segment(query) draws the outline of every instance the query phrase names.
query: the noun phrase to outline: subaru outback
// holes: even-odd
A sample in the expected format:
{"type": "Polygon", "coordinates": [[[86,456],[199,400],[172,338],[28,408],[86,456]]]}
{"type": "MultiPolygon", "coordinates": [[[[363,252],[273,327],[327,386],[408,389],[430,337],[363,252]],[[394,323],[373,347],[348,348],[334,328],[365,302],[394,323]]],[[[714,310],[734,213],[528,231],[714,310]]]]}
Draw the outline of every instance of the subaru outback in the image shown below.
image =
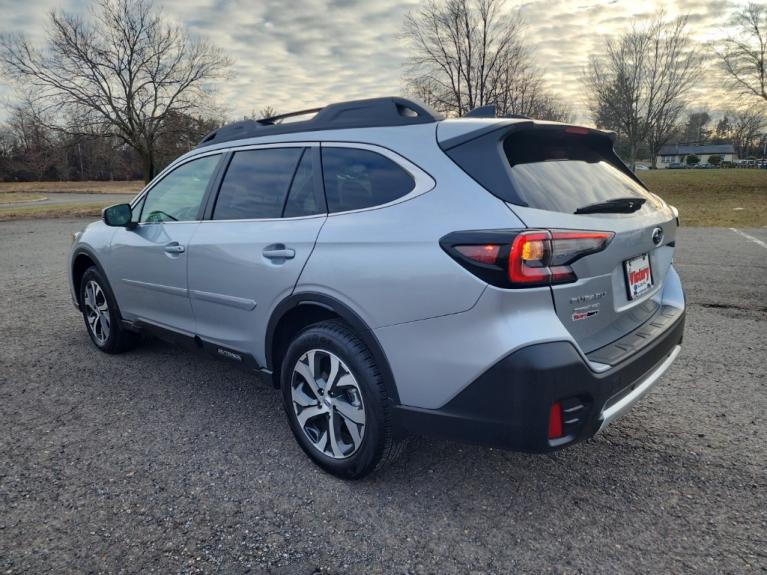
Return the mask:
{"type": "Polygon", "coordinates": [[[320,109],[227,125],[207,135],[196,148],[174,161],[129,203],[105,208],[102,219],[75,235],[69,267],[72,294],[93,343],[101,352],[116,353],[132,348],[143,334],[154,334],[268,375],[282,395],[289,425],[300,447],[322,468],[344,478],[361,478],[395,456],[404,439],[415,433],[529,452],[554,451],[592,436],[624,412],[657,382],[681,351],[686,301],[672,261],[678,224],[677,211],[647,189],[614,152],[612,134],[594,129],[521,117],[496,118],[492,110],[478,109],[462,118],[446,119],[423,104],[402,98],[377,98],[333,104],[320,109]]]}

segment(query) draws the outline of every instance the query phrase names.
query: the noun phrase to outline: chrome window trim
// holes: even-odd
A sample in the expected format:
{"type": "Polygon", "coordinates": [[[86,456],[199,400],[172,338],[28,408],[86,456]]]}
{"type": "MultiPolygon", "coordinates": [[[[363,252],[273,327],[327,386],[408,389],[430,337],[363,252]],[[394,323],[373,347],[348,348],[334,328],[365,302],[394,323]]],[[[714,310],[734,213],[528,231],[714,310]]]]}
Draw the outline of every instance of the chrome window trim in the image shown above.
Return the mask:
{"type": "Polygon", "coordinates": [[[287,142],[256,144],[248,144],[217,149],[192,156],[168,166],[131,202],[131,208],[171,171],[189,162],[200,158],[217,154],[235,153],[239,151],[262,149],[294,147],[313,148],[319,147],[360,149],[371,151],[389,159],[409,174],[414,180],[414,187],[410,192],[390,202],[359,209],[340,212],[315,214],[285,218],[261,218],[216,220],[212,219],[195,220],[187,222],[151,222],[149,224],[225,222],[263,222],[300,220],[323,217],[333,217],[370,211],[396,205],[412,199],[430,191],[436,187],[436,182],[432,177],[420,168],[399,154],[385,147],[373,144],[343,141],[328,141],[318,142],[293,141],[287,142]]]}

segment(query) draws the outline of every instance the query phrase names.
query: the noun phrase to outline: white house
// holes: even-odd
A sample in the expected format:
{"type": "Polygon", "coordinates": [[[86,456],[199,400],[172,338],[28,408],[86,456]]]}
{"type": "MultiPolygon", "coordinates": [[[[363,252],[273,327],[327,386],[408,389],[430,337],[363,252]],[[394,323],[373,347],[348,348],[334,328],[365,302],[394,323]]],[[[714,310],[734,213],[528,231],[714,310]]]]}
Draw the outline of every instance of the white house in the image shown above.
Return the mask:
{"type": "Polygon", "coordinates": [[[733,144],[699,145],[693,145],[677,144],[662,147],[659,152],[657,158],[657,169],[663,169],[669,167],[670,164],[679,163],[685,163],[685,158],[690,155],[699,156],[701,164],[708,163],[710,156],[717,155],[721,157],[722,162],[735,162],[737,159],[733,144]]]}

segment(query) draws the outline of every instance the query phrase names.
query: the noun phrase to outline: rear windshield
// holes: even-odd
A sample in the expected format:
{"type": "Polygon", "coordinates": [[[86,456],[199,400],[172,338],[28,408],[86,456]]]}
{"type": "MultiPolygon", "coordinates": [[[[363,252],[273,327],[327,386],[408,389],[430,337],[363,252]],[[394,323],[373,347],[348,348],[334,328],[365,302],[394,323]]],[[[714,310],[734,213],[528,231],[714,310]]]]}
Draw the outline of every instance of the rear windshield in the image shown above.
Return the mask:
{"type": "Polygon", "coordinates": [[[524,130],[509,135],[504,142],[504,151],[510,167],[510,175],[513,187],[521,203],[529,207],[551,211],[573,213],[579,208],[613,199],[636,197],[648,200],[641,210],[652,210],[656,203],[654,197],[613,162],[619,161],[612,151],[610,140],[601,136],[574,134],[551,130],[524,130]]]}

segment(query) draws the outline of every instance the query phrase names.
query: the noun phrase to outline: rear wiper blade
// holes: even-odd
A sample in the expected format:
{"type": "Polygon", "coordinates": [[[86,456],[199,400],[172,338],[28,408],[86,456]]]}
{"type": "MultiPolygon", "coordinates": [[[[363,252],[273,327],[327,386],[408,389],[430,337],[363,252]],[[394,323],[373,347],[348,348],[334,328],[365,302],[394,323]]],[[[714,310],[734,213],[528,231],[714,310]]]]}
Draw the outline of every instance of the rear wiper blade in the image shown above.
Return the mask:
{"type": "Polygon", "coordinates": [[[632,213],[640,209],[642,205],[646,202],[645,198],[627,197],[625,198],[617,198],[592,204],[576,209],[575,214],[604,213],[632,213]]]}

